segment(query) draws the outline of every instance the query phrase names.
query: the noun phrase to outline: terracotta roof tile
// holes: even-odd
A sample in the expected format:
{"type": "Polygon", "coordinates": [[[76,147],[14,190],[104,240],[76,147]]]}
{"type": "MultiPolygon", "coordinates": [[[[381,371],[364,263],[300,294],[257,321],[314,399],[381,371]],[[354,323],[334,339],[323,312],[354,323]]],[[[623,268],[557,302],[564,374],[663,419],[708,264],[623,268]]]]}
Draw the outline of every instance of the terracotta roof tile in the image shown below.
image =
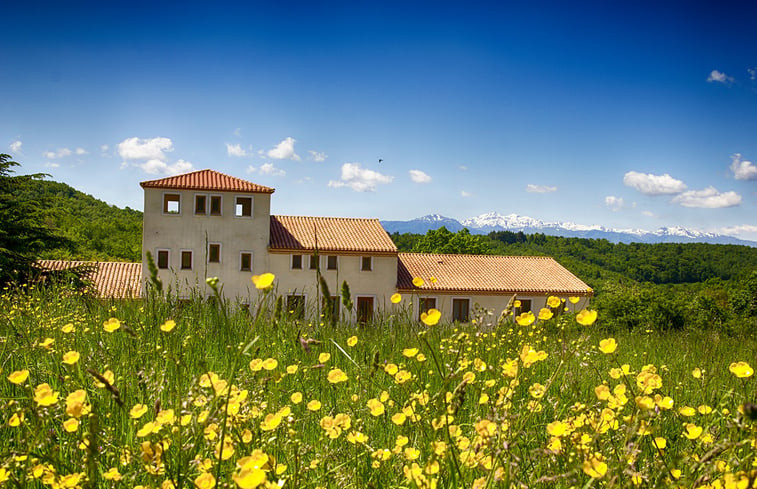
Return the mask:
{"type": "Polygon", "coordinates": [[[331,252],[355,252],[397,254],[397,248],[377,219],[291,216],[271,216],[270,223],[270,247],[271,251],[280,250],[314,250],[316,246],[316,235],[318,251],[331,252]]]}
{"type": "Polygon", "coordinates": [[[210,169],[206,169],[188,173],[154,180],[144,181],[139,184],[144,188],[156,188],[186,190],[229,191],[248,193],[273,193],[275,189],[256,184],[239,178],[233,177],[210,169]]]}
{"type": "Polygon", "coordinates": [[[550,257],[521,256],[463,255],[398,253],[398,290],[411,290],[464,291],[487,293],[531,293],[587,296],[592,294],[591,289],[582,281],[550,257]],[[414,277],[424,278],[425,284],[418,289],[411,283],[414,277]],[[430,281],[431,276],[438,280],[435,284],[430,281]]]}
{"type": "Polygon", "coordinates": [[[135,299],[141,297],[142,263],[73,261],[57,260],[38,260],[37,265],[44,270],[63,270],[80,266],[92,266],[96,270],[88,277],[93,283],[98,298],[135,299]]]}

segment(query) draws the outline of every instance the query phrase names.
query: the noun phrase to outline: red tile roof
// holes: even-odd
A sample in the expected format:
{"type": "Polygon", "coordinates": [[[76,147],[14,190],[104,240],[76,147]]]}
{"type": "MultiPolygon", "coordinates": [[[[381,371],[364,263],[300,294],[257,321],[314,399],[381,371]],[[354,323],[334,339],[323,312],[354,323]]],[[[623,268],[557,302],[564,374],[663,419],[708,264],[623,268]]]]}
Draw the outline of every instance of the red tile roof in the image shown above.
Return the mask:
{"type": "Polygon", "coordinates": [[[398,253],[398,289],[406,291],[418,290],[427,291],[460,291],[503,294],[523,293],[587,296],[592,294],[591,288],[550,257],[522,256],[465,255],[398,253]],[[420,288],[413,286],[412,281],[416,276],[424,279],[425,283],[420,288]],[[431,277],[436,278],[437,282],[432,284],[431,277]]]}
{"type": "Polygon", "coordinates": [[[188,190],[229,191],[247,193],[273,193],[275,189],[256,184],[239,178],[233,177],[210,169],[206,169],[188,173],[154,180],[144,181],[139,184],[144,188],[154,188],[188,190]]]}
{"type": "Polygon", "coordinates": [[[316,238],[318,250],[325,252],[386,254],[397,254],[397,248],[377,219],[291,216],[271,216],[270,223],[270,243],[269,250],[274,251],[313,251],[316,247],[316,238]]]}
{"type": "Polygon", "coordinates": [[[58,271],[80,266],[92,266],[95,270],[87,278],[92,281],[97,297],[103,298],[134,299],[141,297],[141,283],[142,263],[110,262],[97,262],[54,260],[40,260],[36,263],[41,269],[58,271]]]}

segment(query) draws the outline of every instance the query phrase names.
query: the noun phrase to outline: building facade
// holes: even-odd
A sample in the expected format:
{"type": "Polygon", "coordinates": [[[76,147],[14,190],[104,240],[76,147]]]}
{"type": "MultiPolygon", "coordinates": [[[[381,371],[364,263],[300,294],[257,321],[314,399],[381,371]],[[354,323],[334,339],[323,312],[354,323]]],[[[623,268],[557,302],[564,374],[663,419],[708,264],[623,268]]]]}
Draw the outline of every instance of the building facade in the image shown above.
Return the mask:
{"type": "Polygon", "coordinates": [[[588,286],[552,259],[545,257],[507,257],[400,253],[377,219],[270,215],[273,189],[211,170],[202,171],[142,182],[144,193],[143,252],[143,282],[148,279],[147,252],[152,255],[163,283],[181,297],[206,296],[211,292],[204,282],[207,277],[220,277],[225,297],[249,304],[259,295],[251,281],[251,276],[269,272],[276,274],[276,293],[285,298],[287,310],[299,316],[315,316],[328,299],[341,320],[365,322],[396,309],[411,310],[415,316],[430,308],[441,310],[443,320],[467,322],[477,305],[497,315],[504,309],[512,296],[517,295],[523,310],[543,308],[549,295],[580,298],[575,307],[583,307],[593,293],[588,286]],[[344,281],[349,285],[354,307],[347,311],[337,297],[344,281]],[[390,301],[395,292],[403,296],[399,305],[390,301]],[[423,285],[412,284],[415,277],[423,278],[423,285]]]}

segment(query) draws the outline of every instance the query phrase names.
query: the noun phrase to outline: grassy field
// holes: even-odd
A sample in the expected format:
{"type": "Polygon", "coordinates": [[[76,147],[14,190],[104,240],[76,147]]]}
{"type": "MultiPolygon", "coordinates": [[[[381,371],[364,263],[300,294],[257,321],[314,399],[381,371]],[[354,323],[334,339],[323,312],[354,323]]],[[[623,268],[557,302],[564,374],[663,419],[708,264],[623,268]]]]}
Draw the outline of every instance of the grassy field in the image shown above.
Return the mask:
{"type": "Polygon", "coordinates": [[[103,303],[67,290],[20,289],[0,295],[0,403],[0,484],[4,487],[243,487],[430,487],[756,487],[757,453],[757,384],[752,373],[757,345],[755,337],[730,337],[711,332],[633,334],[603,331],[601,317],[591,325],[580,325],[573,314],[553,309],[554,318],[525,325],[484,315],[470,325],[424,324],[410,320],[406,311],[392,309],[380,323],[361,326],[272,319],[274,296],[263,291],[251,310],[201,301],[178,304],[160,298],[139,302],[103,303]]]}

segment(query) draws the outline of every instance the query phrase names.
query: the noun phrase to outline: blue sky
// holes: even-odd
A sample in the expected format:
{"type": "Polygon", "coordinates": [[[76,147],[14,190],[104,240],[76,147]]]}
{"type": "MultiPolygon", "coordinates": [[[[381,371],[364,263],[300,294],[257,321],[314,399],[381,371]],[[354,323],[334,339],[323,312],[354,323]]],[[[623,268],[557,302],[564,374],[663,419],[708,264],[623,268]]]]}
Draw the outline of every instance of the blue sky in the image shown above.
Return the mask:
{"type": "Polygon", "coordinates": [[[10,153],[26,173],[43,172],[114,205],[142,209],[141,181],[188,170],[210,168],[276,188],[271,207],[276,214],[351,216],[407,219],[433,212],[460,219],[492,211],[521,214],[545,220],[649,229],[679,225],[757,240],[757,61],[756,10],[739,2],[526,2],[509,5],[491,3],[341,2],[281,2],[263,4],[115,2],[4,3],[0,11],[5,23],[0,48],[0,152],[10,153]]]}

